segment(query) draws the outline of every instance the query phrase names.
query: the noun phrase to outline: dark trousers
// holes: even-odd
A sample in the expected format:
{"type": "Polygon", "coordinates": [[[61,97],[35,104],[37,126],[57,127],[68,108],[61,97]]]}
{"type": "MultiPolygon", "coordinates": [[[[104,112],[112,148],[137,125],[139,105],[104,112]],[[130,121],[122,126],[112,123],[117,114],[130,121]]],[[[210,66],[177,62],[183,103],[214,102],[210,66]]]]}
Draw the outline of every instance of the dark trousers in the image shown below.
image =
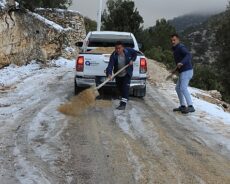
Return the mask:
{"type": "Polygon", "coordinates": [[[116,84],[122,98],[121,101],[121,103],[125,103],[126,104],[129,98],[129,90],[130,86],[131,78],[127,73],[124,77],[116,77],[116,84]]]}

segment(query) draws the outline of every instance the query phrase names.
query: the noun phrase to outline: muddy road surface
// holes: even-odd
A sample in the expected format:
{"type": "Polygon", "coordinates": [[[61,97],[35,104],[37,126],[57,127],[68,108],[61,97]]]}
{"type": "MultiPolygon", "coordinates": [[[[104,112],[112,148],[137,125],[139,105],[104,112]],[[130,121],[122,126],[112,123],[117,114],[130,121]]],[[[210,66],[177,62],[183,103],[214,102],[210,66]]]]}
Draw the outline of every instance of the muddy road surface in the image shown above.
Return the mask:
{"type": "MultiPolygon", "coordinates": [[[[181,184],[230,184],[230,152],[228,142],[230,141],[229,126],[222,128],[222,132],[216,131],[204,123],[202,117],[198,118],[193,115],[174,114],[171,109],[175,107],[177,103],[164,93],[162,87],[148,85],[147,96],[143,99],[131,98],[126,110],[122,111],[114,110],[120,101],[111,99],[98,100],[94,106],[77,116],[66,116],[57,111],[58,106],[68,101],[73,95],[73,69],[64,67],[49,67],[37,66],[32,71],[20,74],[21,78],[17,82],[13,83],[0,93],[0,184],[32,184],[36,183],[41,184],[136,184],[181,184]]],[[[195,112],[199,115],[203,112],[195,112]]]]}

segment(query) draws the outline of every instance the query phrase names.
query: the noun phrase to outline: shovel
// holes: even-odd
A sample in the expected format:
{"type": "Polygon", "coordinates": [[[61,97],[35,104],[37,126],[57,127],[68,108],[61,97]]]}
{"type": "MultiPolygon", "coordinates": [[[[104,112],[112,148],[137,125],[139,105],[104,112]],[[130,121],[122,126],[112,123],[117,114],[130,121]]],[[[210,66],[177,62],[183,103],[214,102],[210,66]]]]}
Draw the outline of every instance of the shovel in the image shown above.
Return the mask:
{"type": "Polygon", "coordinates": [[[171,74],[166,77],[166,81],[170,80],[173,76],[178,70],[178,67],[176,67],[171,73],[171,74]]]}
{"type": "Polygon", "coordinates": [[[131,65],[128,64],[126,65],[115,73],[115,74],[112,75],[111,80],[110,78],[106,79],[103,83],[96,87],[95,89],[98,90],[102,87],[107,83],[113,79],[113,78],[119,74],[128,67],[131,65]]]}
{"type": "MultiPolygon", "coordinates": [[[[99,95],[98,90],[108,82],[112,80],[108,78],[101,84],[95,88],[96,87],[92,87],[85,90],[80,93],[76,96],[73,97],[70,102],[68,102],[65,104],[62,105],[57,109],[61,112],[67,115],[70,115],[77,116],[84,112],[87,109],[95,104],[96,97],[99,95]]],[[[116,76],[124,70],[130,65],[128,64],[122,68],[112,75],[112,79],[116,76]]]]}

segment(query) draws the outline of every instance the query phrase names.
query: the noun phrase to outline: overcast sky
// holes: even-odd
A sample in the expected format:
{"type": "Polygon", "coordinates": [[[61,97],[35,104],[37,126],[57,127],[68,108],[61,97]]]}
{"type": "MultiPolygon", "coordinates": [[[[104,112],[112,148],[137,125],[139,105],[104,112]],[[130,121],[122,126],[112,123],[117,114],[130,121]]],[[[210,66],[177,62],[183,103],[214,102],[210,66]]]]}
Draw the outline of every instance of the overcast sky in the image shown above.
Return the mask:
{"type": "MultiPolygon", "coordinates": [[[[191,13],[194,12],[211,12],[215,11],[219,12],[225,10],[228,3],[228,0],[134,0],[137,8],[144,19],[144,23],[145,27],[151,26],[154,25],[156,20],[162,18],[171,19],[178,16],[191,13]]],[[[97,14],[99,6],[99,0],[73,0],[73,4],[69,9],[77,10],[85,16],[87,16],[95,20],[97,19],[97,14]]],[[[106,0],[103,0],[104,2],[103,8],[105,8],[105,6],[106,0]]]]}

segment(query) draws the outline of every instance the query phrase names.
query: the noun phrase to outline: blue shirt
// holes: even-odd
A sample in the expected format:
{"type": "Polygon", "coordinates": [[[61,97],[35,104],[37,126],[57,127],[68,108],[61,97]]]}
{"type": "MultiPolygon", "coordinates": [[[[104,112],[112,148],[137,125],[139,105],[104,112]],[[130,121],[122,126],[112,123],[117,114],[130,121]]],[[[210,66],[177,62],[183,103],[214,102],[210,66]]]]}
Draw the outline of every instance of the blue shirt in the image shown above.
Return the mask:
{"type": "Polygon", "coordinates": [[[193,69],[192,62],[192,56],[190,52],[188,50],[183,44],[180,43],[178,44],[177,45],[172,47],[173,51],[174,59],[176,64],[181,63],[184,65],[178,70],[179,72],[180,73],[186,71],[191,70],[193,69]]]}

